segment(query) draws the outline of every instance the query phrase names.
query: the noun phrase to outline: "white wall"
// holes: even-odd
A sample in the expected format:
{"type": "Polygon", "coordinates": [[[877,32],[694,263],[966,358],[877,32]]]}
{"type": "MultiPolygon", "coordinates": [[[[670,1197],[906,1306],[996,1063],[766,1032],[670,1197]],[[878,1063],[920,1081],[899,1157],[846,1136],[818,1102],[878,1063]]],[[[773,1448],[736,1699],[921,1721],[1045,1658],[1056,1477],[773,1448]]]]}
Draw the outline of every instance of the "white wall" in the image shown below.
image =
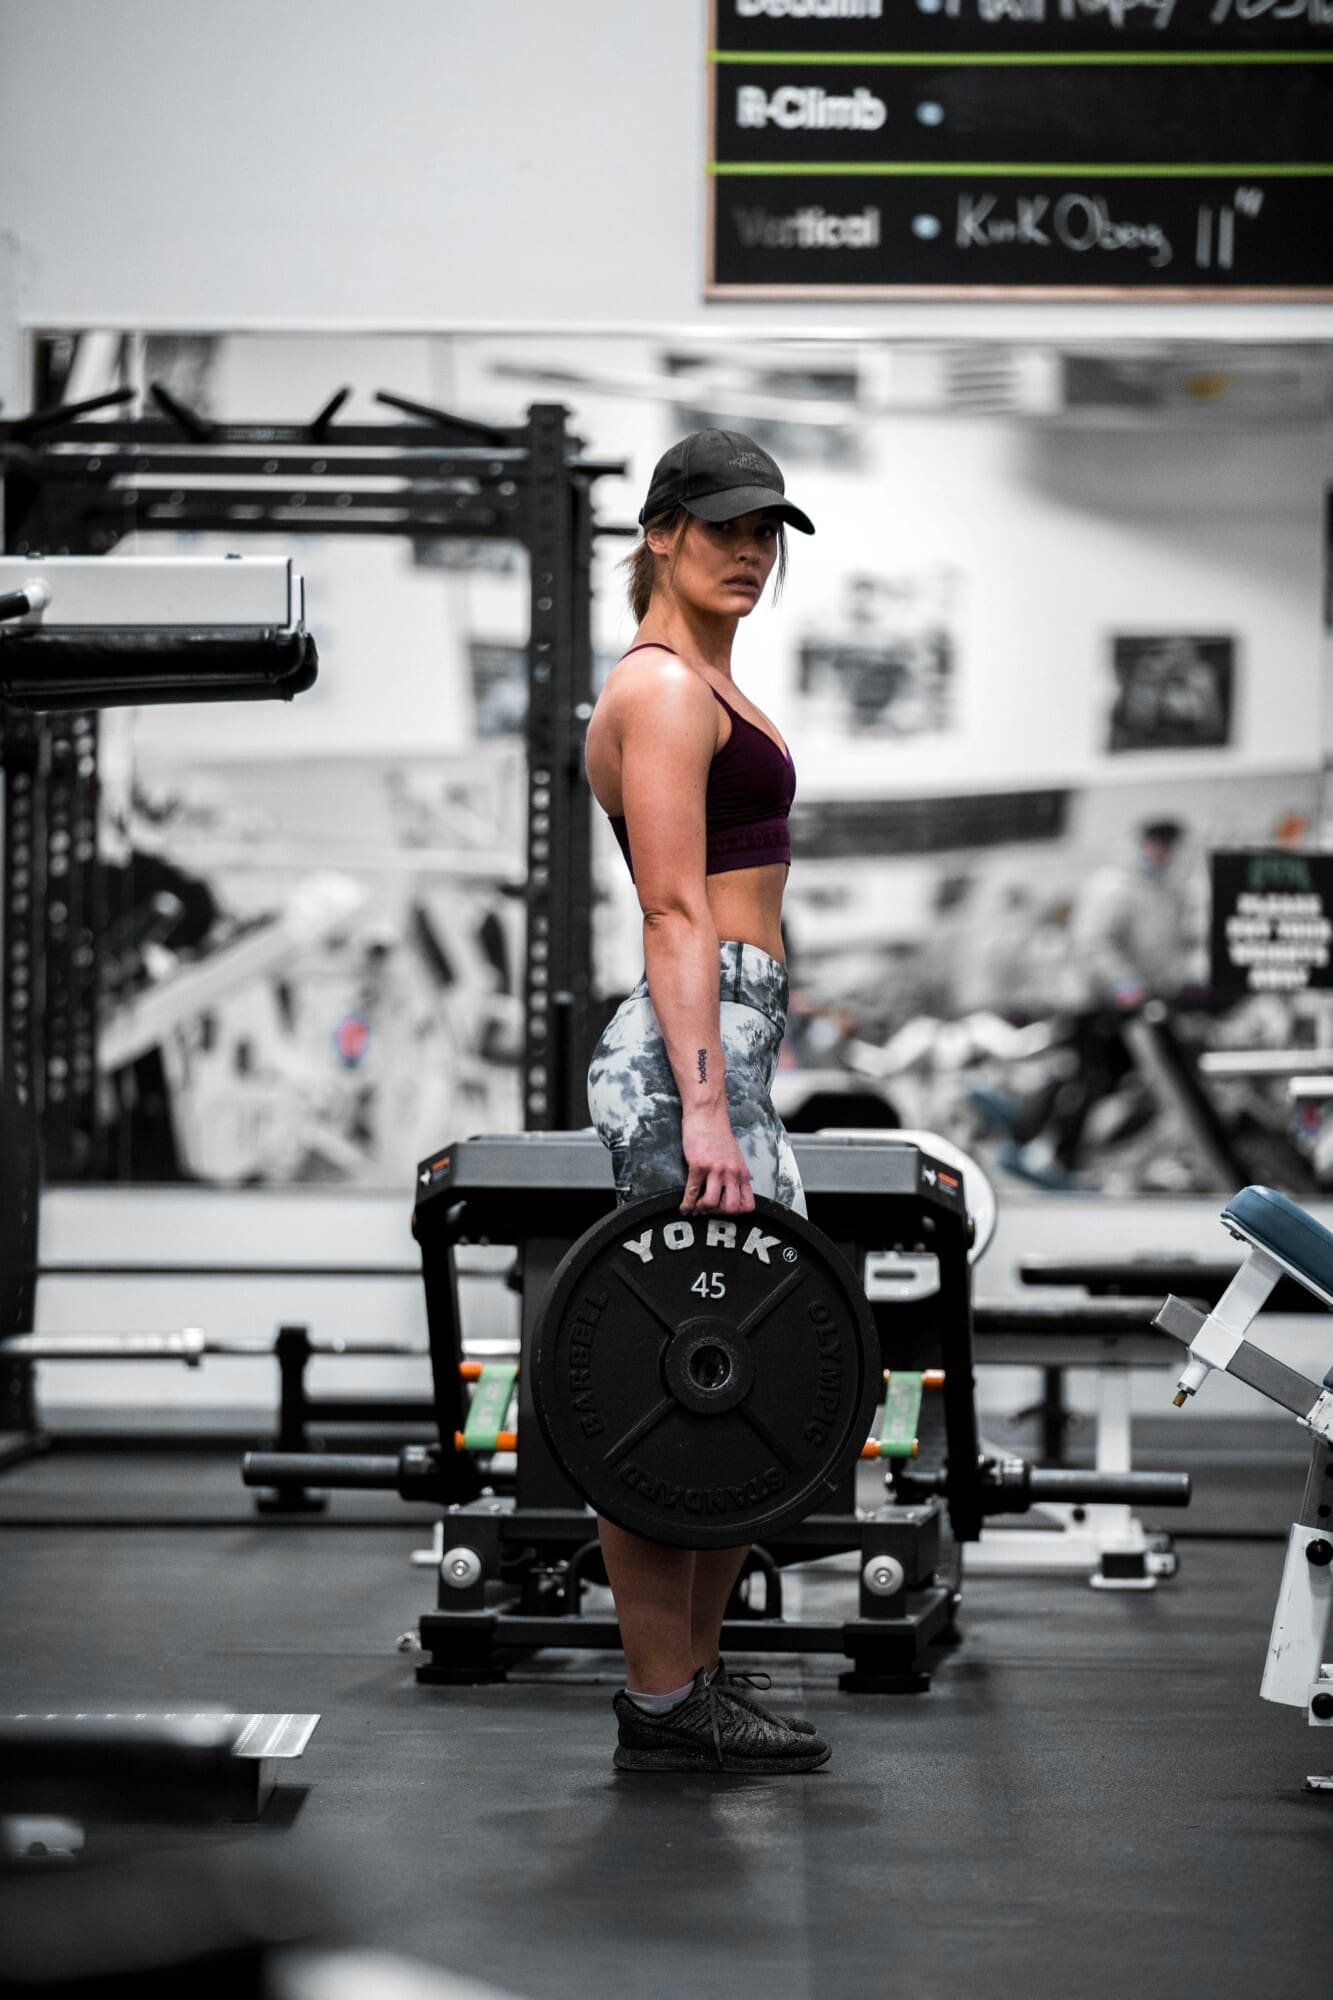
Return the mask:
{"type": "Polygon", "coordinates": [[[1171,759],[1152,752],[1106,760],[1106,719],[1113,691],[1109,646],[1114,631],[1234,631],[1241,641],[1241,702],[1234,747],[1175,760],[1193,778],[1225,768],[1241,773],[1307,763],[1320,726],[1318,658],[1318,435],[1289,429],[1204,432],[1138,429],[1115,436],[978,421],[900,420],[875,427],[875,459],[863,485],[829,472],[801,482],[810,512],[833,523],[832,546],[798,546],[781,624],[797,633],[827,606],[833,581],[858,568],[904,568],[950,557],[960,573],[963,608],[958,730],[926,741],[842,743],[802,771],[802,786],[875,796],[1002,785],[1079,784],[1144,776],[1169,784],[1171,759]]]}
{"type": "MultiPolygon", "coordinates": [[[[1317,424],[1235,417],[1223,406],[1100,430],[1052,421],[846,411],[859,450],[833,466],[787,465],[788,485],[821,529],[813,541],[792,535],[790,576],[780,608],[764,603],[739,631],[737,679],[784,726],[792,716],[800,642],[836,628],[848,575],[902,573],[946,564],[958,575],[961,652],[957,727],[937,737],[814,740],[800,728],[802,795],[924,793],[995,787],[1200,779],[1314,767],[1323,728],[1321,682],[1322,492],[1333,471],[1333,437],[1317,424]],[[1232,746],[1217,752],[1105,754],[1112,633],[1130,631],[1232,632],[1238,638],[1238,709],[1232,746]]],[[[404,540],[292,538],[324,664],[319,684],[288,710],[226,706],[209,719],[210,758],[456,751],[472,737],[467,638],[525,643],[529,608],[526,577],[463,576],[416,568],[404,540]]],[[[564,400],[591,457],[627,462],[627,476],[598,482],[599,518],[632,523],[654,460],[681,428],[679,409],[661,398],[663,340],[590,335],[537,339],[237,339],[220,343],[211,414],[261,422],[313,411],[341,384],[355,385],[347,421],[385,414],[371,399],[379,386],[494,422],[516,422],[531,400],[564,400]]],[[[607,537],[597,543],[596,640],[617,652],[634,632],[617,566],[629,544],[607,537]]],[[[142,713],[133,725],[144,758],[199,752],[198,713],[170,707],[142,713]]],[[[872,344],[848,342],[845,363],[872,381],[872,344]]],[[[771,365],[799,368],[812,350],[805,344],[771,349],[771,365]]]]}
{"type": "Polygon", "coordinates": [[[21,241],[21,313],[26,325],[226,326],[672,326],[1037,332],[1058,327],[1305,336],[1333,328],[1333,306],[703,303],[706,0],[319,0],[0,0],[0,223],[21,241]]]}

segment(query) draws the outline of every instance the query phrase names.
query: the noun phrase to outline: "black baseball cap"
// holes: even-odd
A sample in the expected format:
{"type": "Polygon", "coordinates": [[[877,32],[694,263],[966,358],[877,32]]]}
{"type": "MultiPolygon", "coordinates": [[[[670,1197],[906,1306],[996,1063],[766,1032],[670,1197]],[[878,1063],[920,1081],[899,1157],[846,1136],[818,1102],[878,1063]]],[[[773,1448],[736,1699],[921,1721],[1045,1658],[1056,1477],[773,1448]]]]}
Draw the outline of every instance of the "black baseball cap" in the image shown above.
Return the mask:
{"type": "Polygon", "coordinates": [[[639,521],[642,526],[679,506],[706,522],[718,522],[761,510],[773,511],[786,523],[808,535],[816,532],[808,516],[786,498],[783,476],[774,459],[749,437],[738,432],[709,429],[688,435],[669,448],[656,464],[639,521]]]}

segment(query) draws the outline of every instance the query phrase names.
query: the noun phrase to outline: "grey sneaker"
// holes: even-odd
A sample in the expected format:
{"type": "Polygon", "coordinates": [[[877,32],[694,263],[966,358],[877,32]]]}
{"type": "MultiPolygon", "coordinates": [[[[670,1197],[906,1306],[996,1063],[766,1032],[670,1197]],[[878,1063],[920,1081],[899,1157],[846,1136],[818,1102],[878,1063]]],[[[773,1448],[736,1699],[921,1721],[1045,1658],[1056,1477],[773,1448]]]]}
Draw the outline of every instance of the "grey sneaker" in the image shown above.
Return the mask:
{"type": "Polygon", "coordinates": [[[769,1691],[772,1685],[772,1678],[767,1672],[735,1673],[728,1671],[725,1660],[720,1659],[714,1675],[715,1683],[763,1715],[772,1717],[800,1735],[813,1736],[817,1733],[815,1724],[806,1718],[797,1715],[778,1713],[757,1700],[751,1690],[769,1691]]]}
{"type": "Polygon", "coordinates": [[[815,1735],[798,1733],[748,1699],[741,1699],[702,1669],[695,1676],[692,1691],[672,1709],[659,1715],[640,1709],[623,1690],[615,1696],[613,1705],[619,1726],[619,1739],[613,1761],[616,1769],[625,1771],[786,1773],[811,1771],[828,1762],[832,1749],[815,1735]]]}

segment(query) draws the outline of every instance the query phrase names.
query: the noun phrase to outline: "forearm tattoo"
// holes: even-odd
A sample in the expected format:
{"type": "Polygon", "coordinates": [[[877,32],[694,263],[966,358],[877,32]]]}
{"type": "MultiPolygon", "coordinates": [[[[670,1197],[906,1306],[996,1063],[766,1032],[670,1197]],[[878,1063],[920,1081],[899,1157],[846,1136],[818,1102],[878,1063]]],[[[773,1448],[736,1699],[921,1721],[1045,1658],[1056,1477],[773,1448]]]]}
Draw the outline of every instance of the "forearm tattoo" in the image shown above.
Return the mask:
{"type": "Polygon", "coordinates": [[[707,1052],[705,1048],[700,1048],[697,1052],[698,1080],[702,1086],[708,1082],[707,1071],[707,1052]]]}

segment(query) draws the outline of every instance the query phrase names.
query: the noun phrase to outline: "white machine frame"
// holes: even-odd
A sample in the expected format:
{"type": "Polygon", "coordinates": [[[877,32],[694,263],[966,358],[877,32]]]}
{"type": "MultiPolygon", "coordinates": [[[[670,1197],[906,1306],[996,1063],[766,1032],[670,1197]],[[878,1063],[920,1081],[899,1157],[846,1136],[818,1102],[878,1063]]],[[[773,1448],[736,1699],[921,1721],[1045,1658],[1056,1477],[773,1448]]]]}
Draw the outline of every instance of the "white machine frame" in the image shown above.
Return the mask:
{"type": "MultiPolygon", "coordinates": [[[[1171,1295],[1154,1324],[1188,1346],[1190,1356],[1180,1377],[1175,1400],[1179,1407],[1195,1394],[1213,1370],[1227,1371],[1290,1411],[1312,1435],[1312,1451],[1301,1516],[1291,1527],[1260,1693],[1264,1700],[1304,1709],[1310,1726],[1333,1728],[1333,1662],[1327,1658],[1330,1619],[1333,1614],[1333,1367],[1322,1385],[1312,1382],[1250,1338],[1254,1322],[1281,1276],[1287,1274],[1326,1305],[1333,1306],[1333,1297],[1304,1271],[1257,1242],[1229,1213],[1225,1219],[1234,1237],[1250,1246],[1250,1253],[1217,1305],[1207,1314],[1171,1295]]],[[[1305,1789],[1333,1792],[1333,1774],[1309,1774],[1305,1789]]]]}

